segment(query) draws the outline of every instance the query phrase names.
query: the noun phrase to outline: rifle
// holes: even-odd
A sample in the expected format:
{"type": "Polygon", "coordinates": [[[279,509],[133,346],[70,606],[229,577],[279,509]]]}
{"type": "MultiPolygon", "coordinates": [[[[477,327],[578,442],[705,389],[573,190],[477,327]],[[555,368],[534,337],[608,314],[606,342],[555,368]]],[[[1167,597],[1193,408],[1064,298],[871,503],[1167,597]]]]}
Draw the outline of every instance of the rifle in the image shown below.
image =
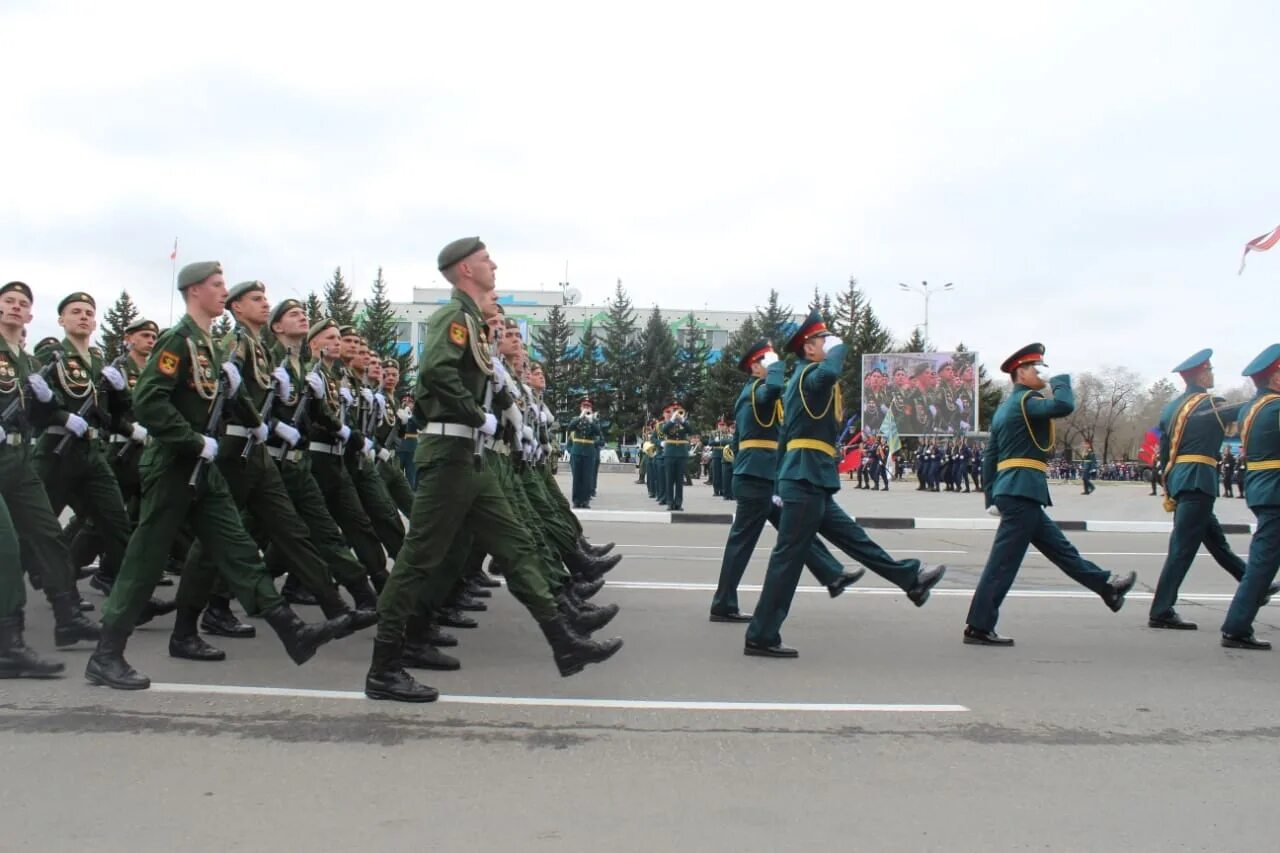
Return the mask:
{"type": "MultiPolygon", "coordinates": [[[[260,419],[265,424],[269,424],[271,412],[278,395],[276,383],[273,378],[272,386],[268,393],[260,412],[260,419]]],[[[247,461],[255,445],[256,441],[251,434],[247,439],[241,457],[241,461],[247,461]]],[[[277,369],[285,368],[292,354],[292,347],[286,347],[286,353],[277,369]]]]}
{"type": "MultiPolygon", "coordinates": [[[[22,409],[23,395],[19,391],[0,414],[0,425],[9,425],[22,409]]],[[[49,373],[60,363],[62,356],[60,351],[54,349],[51,361],[45,365],[36,374],[47,381],[49,373]]]]}
{"type": "MultiPolygon", "coordinates": [[[[483,470],[483,446],[484,434],[477,428],[475,441],[474,456],[474,468],[478,472],[483,470]]],[[[482,408],[485,413],[491,414],[494,392],[494,377],[490,377],[486,383],[486,388],[482,408]]],[[[490,352],[491,362],[497,355],[497,339],[490,333],[490,352]]]]}
{"type": "MultiPolygon", "coordinates": [[[[220,374],[218,381],[218,389],[210,408],[209,416],[203,435],[211,438],[215,438],[222,424],[223,415],[228,396],[227,381],[225,374],[220,374]]],[[[196,462],[189,479],[188,484],[194,493],[198,491],[207,462],[202,455],[196,462]]],[[[235,345],[232,350],[230,362],[238,371],[241,365],[239,361],[241,330],[237,329],[235,333],[235,345]]]]}
{"type": "MultiPolygon", "coordinates": [[[[76,413],[80,417],[87,420],[87,416],[97,407],[97,396],[99,389],[95,382],[76,413]]],[[[62,438],[54,450],[55,455],[61,456],[72,439],[76,437],[72,432],[68,431],[62,438]]],[[[127,344],[122,349],[121,353],[110,365],[118,370],[123,364],[129,353],[129,348],[127,344]]]]}

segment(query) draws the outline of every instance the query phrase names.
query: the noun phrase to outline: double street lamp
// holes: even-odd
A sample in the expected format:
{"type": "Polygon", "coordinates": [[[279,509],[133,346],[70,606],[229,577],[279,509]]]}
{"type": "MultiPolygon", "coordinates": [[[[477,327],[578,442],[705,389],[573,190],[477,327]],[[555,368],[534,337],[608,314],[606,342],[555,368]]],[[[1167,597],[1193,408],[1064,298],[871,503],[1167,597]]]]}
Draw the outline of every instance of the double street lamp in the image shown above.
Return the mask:
{"type": "Polygon", "coordinates": [[[954,284],[949,282],[938,288],[931,289],[928,281],[922,281],[920,286],[914,286],[903,283],[899,284],[900,289],[904,291],[920,293],[924,296],[925,310],[924,322],[923,326],[925,339],[929,341],[929,298],[936,293],[952,291],[954,288],[954,284]]]}

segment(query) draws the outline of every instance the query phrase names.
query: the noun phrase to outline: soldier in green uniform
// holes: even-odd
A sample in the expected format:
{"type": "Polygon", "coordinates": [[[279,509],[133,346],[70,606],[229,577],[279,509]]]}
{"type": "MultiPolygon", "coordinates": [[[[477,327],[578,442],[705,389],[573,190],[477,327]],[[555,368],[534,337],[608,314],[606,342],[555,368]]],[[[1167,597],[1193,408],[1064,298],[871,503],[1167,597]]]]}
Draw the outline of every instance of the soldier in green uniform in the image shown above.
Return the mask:
{"type": "MultiPolygon", "coordinates": [[[[759,341],[749,349],[739,362],[739,368],[753,377],[744,387],[735,404],[736,439],[732,445],[732,466],[727,473],[736,480],[736,510],[726,544],[717,588],[710,607],[710,622],[749,622],[752,615],[742,613],[738,606],[737,589],[766,521],[778,526],[782,511],[771,501],[776,489],[778,435],[783,420],[781,398],[785,367],[767,341],[759,341]]],[[[815,536],[804,563],[834,599],[863,576],[864,570],[846,573],[823,543],[815,536]]]]}
{"type": "Polygon", "coordinates": [[[1113,612],[1118,612],[1136,581],[1135,572],[1121,578],[1084,559],[1042,508],[1052,504],[1047,486],[1048,460],[1055,443],[1054,419],[1068,416],[1074,410],[1074,397],[1067,374],[1045,379],[1044,346],[1036,342],[1017,351],[1002,363],[1001,371],[1010,375],[1014,388],[994,416],[984,461],[983,482],[986,506],[998,508],[1000,522],[991,551],[973,596],[963,637],[967,645],[1013,646],[1013,639],[996,634],[995,628],[1001,603],[1011,587],[1029,545],[1033,545],[1073,580],[1098,594],[1113,612]],[[1053,395],[1047,399],[1040,391],[1051,386],[1053,395]]]}
{"type": "MultiPolygon", "coordinates": [[[[65,297],[58,306],[58,321],[67,334],[61,343],[47,351],[47,359],[56,351],[61,358],[51,374],[51,384],[60,407],[37,444],[35,456],[37,470],[44,483],[52,511],[59,516],[68,505],[81,520],[91,522],[102,547],[100,572],[112,578],[118,571],[132,528],[116,477],[106,457],[103,440],[109,432],[133,437],[135,424],[127,417],[129,405],[122,362],[105,365],[101,351],[88,343],[97,326],[95,301],[89,293],[77,292],[65,297]]],[[[160,610],[173,609],[166,604],[160,610]]]]}
{"type": "Polygon", "coordinates": [[[683,495],[690,440],[694,430],[687,420],[685,412],[678,402],[671,405],[671,415],[659,428],[660,435],[665,457],[664,479],[666,488],[666,504],[670,511],[683,511],[683,495]]]}
{"type": "Polygon", "coordinates": [[[466,238],[449,243],[440,253],[437,266],[454,288],[450,302],[427,320],[427,343],[421,358],[415,404],[423,419],[416,459],[419,475],[409,533],[379,601],[380,624],[364,692],[371,698],[419,702],[435,701],[438,692],[415,681],[402,667],[405,625],[425,601],[426,589],[438,581],[436,574],[457,569],[446,564],[456,537],[466,534],[502,565],[508,587],[539,624],[552,649],[558,669],[564,677],[611,657],[622,645],[620,638],[604,643],[581,638],[572,632],[548,587],[532,536],[515,518],[495,473],[483,460],[482,438],[496,435],[499,419],[484,406],[503,390],[489,385],[499,373],[488,347],[480,301],[493,301],[495,265],[479,238],[466,238]]]}
{"type": "MultiPolygon", "coordinates": [[[[222,426],[216,463],[239,510],[246,530],[264,552],[269,545],[279,549],[291,572],[315,596],[326,618],[341,626],[337,637],[375,624],[376,610],[352,611],[338,594],[326,560],[311,538],[310,530],[295,510],[278,468],[267,452],[267,440],[273,435],[285,442],[297,442],[301,435],[290,423],[276,419],[280,411],[276,401],[291,399],[292,384],[284,363],[273,369],[259,337],[271,314],[265,285],[257,280],[238,283],[228,291],[225,306],[236,318],[235,336],[223,347],[223,354],[241,363],[241,391],[222,426]]],[[[198,637],[197,620],[213,592],[218,569],[199,541],[189,555],[176,598],[178,609],[168,651],[174,657],[200,661],[221,661],[226,654],[198,637]]]]}
{"type": "Polygon", "coordinates": [[[912,384],[907,393],[904,409],[908,418],[907,422],[911,432],[919,434],[928,434],[934,432],[934,424],[936,407],[932,401],[932,380],[934,375],[928,362],[920,362],[911,370],[912,384]]]}
{"type": "Polygon", "coordinates": [[[1197,625],[1181,618],[1174,609],[1180,587],[1201,544],[1237,582],[1244,576],[1245,562],[1232,551],[1214,511],[1214,506],[1218,492],[1217,465],[1225,430],[1225,420],[1216,412],[1223,400],[1208,393],[1214,384],[1211,349],[1204,349],[1191,356],[1174,368],[1186,384],[1186,391],[1166,404],[1160,419],[1160,462],[1163,469],[1167,508],[1172,508],[1174,516],[1168,551],[1151,604],[1148,625],[1154,629],[1195,630],[1197,625]]]}
{"type": "Polygon", "coordinates": [[[367,366],[371,357],[366,344],[353,327],[342,327],[341,332],[344,351],[349,345],[351,354],[343,360],[341,387],[349,390],[353,397],[350,422],[367,443],[363,452],[347,453],[345,463],[362,507],[387,555],[393,560],[402,546],[405,533],[404,524],[376,468],[376,450],[372,441],[377,420],[387,407],[385,397],[371,385],[367,373],[367,366]]]}
{"type": "Polygon", "coordinates": [[[569,453],[572,482],[572,508],[589,508],[593,485],[593,476],[595,460],[598,453],[596,443],[600,436],[600,429],[591,400],[583,399],[580,404],[580,415],[567,423],[570,441],[569,453]]]}
{"type": "Polygon", "coordinates": [[[23,560],[38,566],[46,588],[55,595],[55,644],[64,646],[95,637],[98,630],[80,612],[74,585],[74,571],[60,534],[60,528],[35,469],[31,445],[32,431],[48,423],[55,413],[54,393],[39,372],[39,362],[22,350],[23,331],[32,318],[33,293],[24,282],[12,281],[0,287],[0,429],[0,678],[51,677],[63,672],[63,664],[43,660],[24,643],[25,586],[22,571],[23,560]]]}
{"type": "Polygon", "coordinates": [[[1280,344],[1272,344],[1256,356],[1244,370],[1243,375],[1251,379],[1257,390],[1255,397],[1240,408],[1237,419],[1240,424],[1241,457],[1247,460],[1245,498],[1256,519],[1256,528],[1251,541],[1246,569],[1223,623],[1221,644],[1225,647],[1255,650],[1269,650],[1272,643],[1255,637],[1253,624],[1260,605],[1271,592],[1280,562],[1280,344]]]}
{"type": "Polygon", "coordinates": [[[787,615],[806,556],[810,553],[815,536],[820,534],[839,549],[905,591],[915,606],[922,606],[945,572],[945,566],[926,567],[917,559],[896,560],[869,538],[863,529],[838,506],[833,494],[840,489],[835,442],[845,421],[839,383],[847,347],[828,331],[821,317],[815,310],[788,340],[787,350],[801,356],[805,363],[796,368],[782,398],[785,415],[779,435],[781,457],[777,473],[778,490],[773,503],[781,503],[777,541],[770,558],[764,585],[746,635],[744,654],[780,658],[796,658],[799,652],[782,644],[780,630],[787,615]]]}
{"type": "Polygon", "coordinates": [[[184,524],[189,524],[238,599],[250,614],[262,614],[277,633],[294,663],[303,663],[342,626],[337,624],[305,625],[281,598],[258,555],[258,549],[244,529],[226,482],[214,463],[218,454],[218,441],[206,434],[211,412],[221,393],[234,400],[241,379],[233,363],[223,364],[220,379],[217,355],[208,329],[222,312],[227,293],[220,263],[200,262],[183,267],[177,282],[186,306],[186,315],[157,341],[155,356],[147,364],[134,390],[134,413],[153,438],[140,463],[143,497],[140,521],[129,543],[117,581],[103,606],[101,637],[84,673],[90,682],[119,689],[146,689],[151,683],[123,658],[127,640],[160,575],[173,539],[184,524]]]}
{"type": "Polygon", "coordinates": [[[391,402],[396,400],[399,383],[399,362],[394,358],[385,358],[381,365],[381,391],[388,402],[385,413],[378,420],[375,432],[375,444],[377,448],[377,471],[382,478],[389,494],[397,508],[406,518],[412,511],[413,490],[397,457],[404,432],[411,419],[411,412],[408,408],[396,410],[391,402]]]}
{"type": "MultiPolygon", "coordinates": [[[[338,355],[341,342],[337,324],[325,317],[307,332],[306,339],[313,362],[305,380],[312,390],[313,401],[307,421],[306,435],[311,472],[324,496],[329,513],[341,529],[376,590],[383,588],[387,577],[386,554],[360,499],[359,493],[343,460],[345,455],[364,453],[366,439],[346,423],[346,413],[356,400],[351,391],[341,384],[338,355]]],[[[367,448],[372,453],[372,442],[367,448]]]]}

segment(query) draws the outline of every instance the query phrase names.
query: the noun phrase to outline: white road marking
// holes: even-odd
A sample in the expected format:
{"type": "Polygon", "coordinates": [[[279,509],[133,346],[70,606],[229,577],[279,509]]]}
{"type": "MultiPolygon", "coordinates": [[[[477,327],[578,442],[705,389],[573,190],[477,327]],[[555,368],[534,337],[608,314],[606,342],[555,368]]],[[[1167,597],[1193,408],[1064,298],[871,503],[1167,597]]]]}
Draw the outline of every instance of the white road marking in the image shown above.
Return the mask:
{"type": "MultiPolygon", "coordinates": [[[[643,544],[618,544],[615,548],[671,549],[669,550],[711,550],[723,553],[724,545],[665,545],[643,544]]],[[[963,550],[934,550],[912,549],[911,554],[953,554],[962,555],[970,552],[963,550]]],[[[768,552],[769,548],[762,546],[757,551],[768,552]]]]}
{"type": "MultiPolygon", "coordinates": [[[[609,580],[606,589],[624,589],[658,591],[681,591],[714,592],[718,586],[713,583],[609,580]]],[[[1006,597],[1013,598],[1046,599],[1098,599],[1097,595],[1090,590],[1011,590],[1006,597]]],[[[904,596],[905,592],[895,587],[866,587],[854,586],[846,589],[844,596],[856,595],[877,596],[904,596]]],[[[1207,602],[1231,602],[1234,593],[1180,593],[1179,600],[1207,602]]],[[[935,588],[931,591],[933,596],[950,597],[971,597],[975,591],[971,588],[935,588]]],[[[797,593],[827,593],[826,587],[809,584],[802,584],[797,587],[797,593]]],[[[1126,601],[1150,600],[1155,596],[1151,593],[1137,591],[1127,594],[1126,601]]],[[[760,592],[763,586],[759,584],[739,584],[738,592],[760,592]]]]}
{"type": "MultiPolygon", "coordinates": [[[[722,711],[828,713],[961,713],[970,711],[968,707],[956,704],[814,703],[603,699],[537,697],[459,696],[442,694],[437,701],[441,704],[641,710],[722,711]]],[[[367,700],[363,692],[290,688],[207,684],[154,683],[150,690],[165,693],[259,697],[346,699],[367,700]]]]}

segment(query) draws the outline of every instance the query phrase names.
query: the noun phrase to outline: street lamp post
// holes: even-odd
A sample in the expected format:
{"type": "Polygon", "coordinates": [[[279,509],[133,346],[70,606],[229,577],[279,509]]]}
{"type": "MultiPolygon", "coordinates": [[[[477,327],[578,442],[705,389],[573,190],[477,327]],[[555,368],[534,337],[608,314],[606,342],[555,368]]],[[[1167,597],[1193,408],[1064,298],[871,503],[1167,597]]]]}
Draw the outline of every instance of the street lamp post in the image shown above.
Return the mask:
{"type": "Polygon", "coordinates": [[[925,339],[929,341],[929,299],[934,293],[952,291],[954,288],[954,284],[949,282],[938,288],[931,290],[928,281],[923,281],[919,287],[911,286],[904,283],[899,284],[900,289],[904,291],[921,293],[924,297],[925,309],[924,323],[923,326],[925,339]]]}

